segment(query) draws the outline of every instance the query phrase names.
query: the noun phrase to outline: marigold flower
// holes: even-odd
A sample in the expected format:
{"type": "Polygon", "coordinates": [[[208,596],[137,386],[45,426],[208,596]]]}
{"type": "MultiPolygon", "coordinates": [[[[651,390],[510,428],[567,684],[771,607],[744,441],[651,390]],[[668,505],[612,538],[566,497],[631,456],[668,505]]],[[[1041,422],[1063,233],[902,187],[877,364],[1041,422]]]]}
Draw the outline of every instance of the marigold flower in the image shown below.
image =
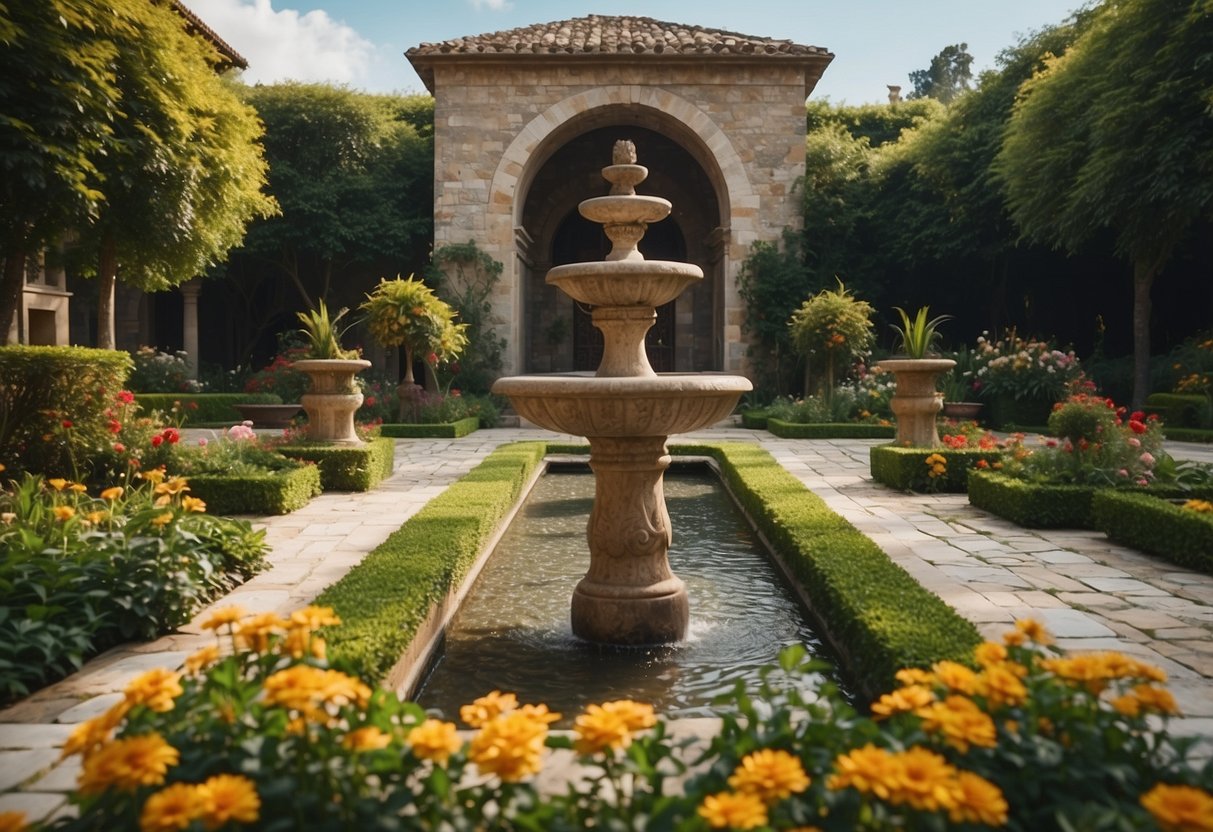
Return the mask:
{"type": "Polygon", "coordinates": [[[419,758],[433,761],[444,766],[451,755],[459,751],[463,744],[457,732],[456,726],[452,723],[434,719],[428,719],[409,732],[406,739],[419,758]]]}
{"type": "Polygon", "coordinates": [[[738,792],[755,795],[769,805],[806,790],[811,782],[799,759],[786,751],[771,749],[762,749],[744,757],[728,780],[729,785],[738,792]]]}
{"type": "Polygon", "coordinates": [[[923,719],[923,729],[928,733],[941,735],[947,743],[963,753],[968,751],[970,745],[993,748],[996,744],[996,727],[992,718],[966,697],[953,695],[944,700],[923,707],[915,712],[923,719]]]}
{"type": "Polygon", "coordinates": [[[179,755],[178,750],[167,744],[159,734],[151,733],[114,740],[100,747],[86,757],[78,779],[78,790],[85,795],[98,794],[110,787],[123,791],[132,791],[141,786],[156,786],[163,783],[168,769],[178,763],[179,755]]]}
{"type": "Polygon", "coordinates": [[[1126,716],[1134,717],[1144,712],[1153,712],[1171,715],[1179,714],[1179,709],[1174,697],[1168,690],[1145,684],[1135,686],[1130,692],[1111,700],[1112,707],[1120,713],[1126,716]]]}
{"type": "Polygon", "coordinates": [[[182,507],[184,511],[194,513],[204,513],[206,510],[206,504],[203,499],[187,495],[182,498],[182,507]]]}
{"type": "Polygon", "coordinates": [[[1016,629],[1022,633],[1028,639],[1042,646],[1051,644],[1053,640],[1052,637],[1042,623],[1035,619],[1031,618],[1019,619],[1015,622],[1016,629]]]}
{"type": "Polygon", "coordinates": [[[1159,783],[1140,798],[1141,805],[1151,814],[1164,832],[1213,832],[1213,795],[1202,789],[1190,786],[1159,783]]]}
{"type": "Polygon", "coordinates": [[[502,714],[512,711],[518,707],[516,695],[512,693],[504,693],[494,690],[488,694],[475,700],[471,704],[462,706],[460,710],[460,719],[466,724],[474,728],[479,728],[502,714]]]}
{"type": "Polygon", "coordinates": [[[208,645],[186,658],[184,665],[187,672],[191,674],[198,674],[215,663],[220,659],[220,651],[217,645],[208,645]]]}
{"type": "Polygon", "coordinates": [[[1197,499],[1189,499],[1183,504],[1182,508],[1188,510],[1200,513],[1213,513],[1213,502],[1197,499]]]}
{"type": "Polygon", "coordinates": [[[935,679],[931,673],[920,668],[902,668],[896,672],[895,678],[902,686],[921,685],[930,685],[934,683],[935,679]]]}
{"type": "Polygon", "coordinates": [[[0,813],[0,832],[24,832],[29,828],[27,822],[25,813],[18,811],[5,811],[0,813]]]}
{"type": "Polygon", "coordinates": [[[326,706],[339,707],[352,703],[363,707],[370,698],[371,690],[359,680],[338,671],[321,669],[305,665],[297,665],[273,674],[266,679],[264,686],[266,704],[279,706],[299,712],[310,719],[319,719],[327,716],[326,706]]]}
{"type": "Polygon", "coordinates": [[[472,740],[469,749],[469,757],[482,772],[496,775],[505,782],[516,782],[529,775],[538,773],[542,768],[542,755],[548,730],[549,714],[544,707],[543,713],[539,714],[537,709],[518,709],[503,714],[485,723],[472,740]]]}
{"type": "Polygon", "coordinates": [[[214,610],[206,620],[201,623],[202,629],[217,630],[226,625],[231,625],[236,623],[246,615],[246,611],[241,607],[233,605],[224,607],[214,610]]]}
{"type": "Polygon", "coordinates": [[[187,829],[193,820],[202,818],[209,808],[210,796],[208,790],[195,784],[183,783],[174,783],[148,797],[140,814],[139,826],[140,832],[175,832],[187,829]]]}
{"type": "Polygon", "coordinates": [[[124,492],[124,488],[121,486],[113,486],[100,491],[100,499],[112,502],[120,498],[124,492]]]}
{"type": "Polygon", "coordinates": [[[629,730],[634,731],[644,730],[653,727],[656,723],[656,717],[652,705],[631,700],[615,700],[602,703],[601,707],[605,710],[619,715],[623,719],[629,730]]]}
{"type": "Polygon", "coordinates": [[[834,791],[852,787],[861,792],[871,793],[882,799],[889,799],[900,767],[892,754],[883,748],[879,748],[869,743],[862,747],[838,756],[835,760],[835,772],[826,782],[826,787],[834,791]]]}
{"type": "Polygon", "coordinates": [[[174,515],[172,511],[162,513],[151,519],[151,525],[162,528],[174,519],[174,515]]]}
{"type": "Polygon", "coordinates": [[[977,675],[972,669],[956,662],[944,660],[936,663],[931,667],[935,681],[954,691],[967,695],[975,693],[978,686],[977,675]]]}
{"type": "Polygon", "coordinates": [[[978,677],[978,692],[986,698],[991,706],[996,708],[1021,705],[1027,700],[1028,690],[1021,680],[1020,670],[1027,671],[1020,665],[1007,662],[987,666],[978,677]]]}
{"type": "Polygon", "coordinates": [[[110,741],[114,731],[128,711],[129,707],[124,698],[102,715],[78,724],[69,736],[61,752],[61,760],[78,753],[86,758],[98,747],[110,741]]]}
{"type": "Polygon", "coordinates": [[[265,653],[268,649],[270,636],[283,633],[287,622],[274,612],[265,612],[253,616],[242,623],[235,633],[237,643],[257,653],[265,653]]]}
{"type": "Polygon", "coordinates": [[[757,828],[768,825],[767,805],[756,795],[745,793],[721,792],[716,794],[706,796],[697,810],[698,815],[706,820],[711,828],[744,830],[757,828]]]}
{"type": "Polygon", "coordinates": [[[166,712],[173,709],[175,698],[184,692],[180,684],[180,674],[166,669],[153,669],[142,674],[131,681],[125,689],[124,696],[130,706],[143,705],[156,712],[166,712]]]}
{"type": "Polygon", "coordinates": [[[995,642],[985,641],[974,650],[974,657],[978,664],[985,667],[1003,662],[1008,658],[1008,654],[1004,646],[995,642]]]}
{"type": "Polygon", "coordinates": [[[338,625],[342,620],[336,615],[331,607],[310,605],[294,611],[290,615],[288,627],[303,627],[310,630],[314,630],[324,626],[338,625]]]}
{"type": "Polygon", "coordinates": [[[342,741],[343,746],[353,751],[358,752],[378,750],[385,748],[391,743],[391,736],[374,726],[366,726],[348,732],[342,741]]]}
{"type": "Polygon", "coordinates": [[[949,808],[949,819],[954,823],[978,823],[990,826],[1001,826],[1006,825],[1009,807],[1001,791],[996,785],[974,773],[960,770],[957,774],[953,791],[953,803],[949,808]]]}
{"type": "Polygon", "coordinates": [[[203,819],[207,829],[215,829],[232,822],[243,824],[251,824],[258,821],[261,802],[255,786],[252,780],[242,775],[220,774],[209,778],[203,785],[210,798],[203,819]]]}
{"type": "Polygon", "coordinates": [[[574,729],[576,735],[575,748],[579,754],[594,754],[610,749],[625,749],[631,744],[631,732],[622,716],[603,709],[600,705],[590,704],[585,711],[576,718],[574,729]]]}
{"type": "Polygon", "coordinates": [[[896,788],[890,799],[895,803],[905,803],[916,809],[932,812],[951,808],[955,805],[954,788],[956,769],[939,754],[922,747],[913,747],[896,756],[899,769],[896,779],[896,788]]]}
{"type": "Polygon", "coordinates": [[[53,507],[52,511],[56,519],[60,521],[66,521],[75,516],[76,512],[75,508],[68,506],[58,505],[53,507]]]}
{"type": "Polygon", "coordinates": [[[900,713],[912,712],[934,701],[935,697],[933,692],[927,687],[923,685],[909,685],[883,695],[870,707],[874,717],[878,720],[900,713]]]}

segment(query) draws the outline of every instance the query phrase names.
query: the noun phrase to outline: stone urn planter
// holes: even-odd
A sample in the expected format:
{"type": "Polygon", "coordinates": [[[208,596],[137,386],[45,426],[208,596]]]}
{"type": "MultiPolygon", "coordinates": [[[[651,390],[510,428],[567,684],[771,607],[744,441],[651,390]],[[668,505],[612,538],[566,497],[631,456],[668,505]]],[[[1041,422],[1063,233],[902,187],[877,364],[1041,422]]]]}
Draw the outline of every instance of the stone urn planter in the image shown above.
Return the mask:
{"type": "Polygon", "coordinates": [[[960,420],[976,420],[984,406],[982,402],[945,401],[943,404],[942,415],[949,418],[960,420]]]}
{"type": "Polygon", "coordinates": [[[309,375],[310,391],[301,397],[301,402],[308,419],[306,433],[308,440],[347,445],[362,445],[354,430],[354,414],[363,402],[363,396],[354,381],[354,375],[372,364],[365,359],[304,359],[294,362],[292,367],[309,375]]]}
{"type": "Polygon", "coordinates": [[[895,374],[895,389],[891,404],[891,408],[896,418],[896,444],[915,447],[935,447],[941,445],[936,426],[936,418],[943,406],[943,394],[937,391],[937,378],[956,365],[952,359],[923,358],[919,359],[892,359],[880,361],[877,366],[895,374]]]}

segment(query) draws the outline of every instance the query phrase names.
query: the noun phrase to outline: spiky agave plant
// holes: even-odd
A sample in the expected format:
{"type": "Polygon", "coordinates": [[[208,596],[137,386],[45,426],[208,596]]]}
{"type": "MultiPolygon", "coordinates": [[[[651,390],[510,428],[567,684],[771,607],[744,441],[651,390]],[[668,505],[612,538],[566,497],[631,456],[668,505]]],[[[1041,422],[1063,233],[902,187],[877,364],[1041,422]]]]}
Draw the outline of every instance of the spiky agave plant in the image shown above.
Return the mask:
{"type": "Polygon", "coordinates": [[[939,334],[937,329],[940,324],[953,316],[943,315],[928,320],[929,306],[924,306],[917,310],[915,317],[911,319],[908,313],[900,307],[893,307],[899,313],[903,326],[891,325],[900,338],[900,344],[907,356],[913,359],[920,359],[926,356],[939,334]]]}

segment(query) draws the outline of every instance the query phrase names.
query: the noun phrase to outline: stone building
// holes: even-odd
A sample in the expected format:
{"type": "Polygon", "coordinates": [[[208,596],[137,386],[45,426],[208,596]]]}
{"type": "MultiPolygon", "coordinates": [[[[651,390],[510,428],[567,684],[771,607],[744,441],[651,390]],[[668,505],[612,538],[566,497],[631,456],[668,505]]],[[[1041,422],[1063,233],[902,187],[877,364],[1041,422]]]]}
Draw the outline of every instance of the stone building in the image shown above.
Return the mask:
{"type": "Polygon", "coordinates": [[[672,217],[651,227],[640,247],[647,258],[686,260],[702,267],[706,280],[661,309],[648,338],[649,357],[657,371],[745,370],[744,311],[737,287],[738,270],[754,242],[778,240],[784,228],[800,225],[799,198],[792,192],[804,171],[805,101],[834,55],[820,47],[638,17],[593,16],[420,45],[406,54],[435,99],[435,247],[472,240],[505,266],[493,300],[494,323],[507,343],[504,373],[580,370],[596,368],[601,342],[584,309],[543,281],[549,267],[568,262],[601,259],[609,247],[600,229],[576,213],[580,200],[607,192],[600,174],[616,139],[632,139],[651,174],[637,191],[666,197],[674,203],[672,217]]]}

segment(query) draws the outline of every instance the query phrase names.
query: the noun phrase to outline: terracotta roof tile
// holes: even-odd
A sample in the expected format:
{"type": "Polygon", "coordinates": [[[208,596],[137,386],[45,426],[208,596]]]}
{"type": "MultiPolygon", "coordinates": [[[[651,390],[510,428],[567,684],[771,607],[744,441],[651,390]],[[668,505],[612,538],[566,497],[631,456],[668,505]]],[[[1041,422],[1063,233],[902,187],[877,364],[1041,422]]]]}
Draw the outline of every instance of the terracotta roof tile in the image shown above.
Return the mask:
{"type": "Polygon", "coordinates": [[[185,20],[187,25],[187,30],[200,35],[211,43],[221,55],[220,69],[232,66],[242,69],[247,69],[247,60],[225,41],[195,13],[187,7],[179,0],[171,0],[170,7],[185,20]]]}

